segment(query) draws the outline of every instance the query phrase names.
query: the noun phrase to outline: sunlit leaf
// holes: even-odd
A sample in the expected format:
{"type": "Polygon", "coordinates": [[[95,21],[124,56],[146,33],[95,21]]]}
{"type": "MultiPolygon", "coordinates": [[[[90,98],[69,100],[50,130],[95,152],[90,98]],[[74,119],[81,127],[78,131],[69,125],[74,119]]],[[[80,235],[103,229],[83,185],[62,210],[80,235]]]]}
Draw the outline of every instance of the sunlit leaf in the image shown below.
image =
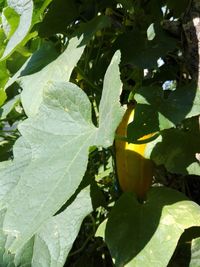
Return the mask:
{"type": "Polygon", "coordinates": [[[75,37],[70,40],[68,45],[65,51],[56,59],[39,71],[31,75],[25,76],[20,78],[20,84],[23,89],[23,91],[21,95],[22,99],[23,106],[27,115],[32,116],[36,114],[40,105],[42,100],[42,96],[44,88],[49,81],[55,81],[53,80],[62,81],[69,81],[70,76],[73,70],[81,56],[85,47],[80,45],[82,38],[75,37]],[[37,88],[37,90],[34,89],[37,88]]]}
{"type": "Polygon", "coordinates": [[[190,267],[198,267],[200,264],[200,238],[197,238],[192,240],[191,251],[191,260],[189,266],[190,267]]]}
{"type": "Polygon", "coordinates": [[[18,1],[12,0],[8,0],[7,2],[9,7],[13,9],[20,17],[20,19],[19,24],[17,28],[14,32],[7,44],[4,52],[1,58],[1,60],[4,59],[10,55],[16,47],[18,45],[21,43],[27,34],[30,28],[32,19],[33,7],[33,1],[31,0],[22,0],[18,1]]]}
{"type": "Polygon", "coordinates": [[[87,167],[89,147],[93,145],[101,145],[105,147],[110,146],[114,140],[115,130],[121,119],[124,112],[119,103],[119,97],[122,86],[119,76],[119,70],[118,66],[120,58],[119,52],[116,52],[106,73],[102,97],[100,107],[100,121],[99,128],[96,128],[91,121],[91,105],[87,96],[81,89],[71,83],[63,82],[48,82],[43,96],[43,100],[37,114],[29,118],[22,123],[19,128],[22,135],[31,148],[31,161],[23,172],[17,185],[12,192],[4,222],[4,230],[11,235],[17,236],[14,242],[9,249],[15,251],[24,245],[38,230],[45,221],[53,216],[72,195],[75,191],[80,183],[87,167]],[[107,80],[109,75],[111,80],[116,80],[114,88],[107,80]],[[113,126],[106,131],[104,131],[106,123],[113,126]],[[107,110],[108,116],[104,116],[103,108],[107,110]]]}

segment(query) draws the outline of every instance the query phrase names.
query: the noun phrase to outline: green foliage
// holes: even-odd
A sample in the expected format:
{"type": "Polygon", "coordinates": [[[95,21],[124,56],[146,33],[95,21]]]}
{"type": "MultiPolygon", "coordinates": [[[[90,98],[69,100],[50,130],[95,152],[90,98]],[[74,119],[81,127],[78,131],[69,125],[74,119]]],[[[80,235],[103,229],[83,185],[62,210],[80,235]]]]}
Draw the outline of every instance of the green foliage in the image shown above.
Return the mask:
{"type": "Polygon", "coordinates": [[[178,240],[185,229],[194,226],[200,226],[199,222],[200,216],[200,209],[198,205],[187,200],[184,195],[182,195],[173,190],[165,188],[154,188],[149,192],[148,201],[142,204],[137,201],[134,195],[129,194],[125,194],[117,201],[115,206],[112,210],[105,229],[105,240],[107,243],[114,258],[116,266],[126,266],[130,267],[135,266],[153,266],[166,267],[176,246],[178,240]]]}
{"type": "Polygon", "coordinates": [[[21,43],[26,36],[28,32],[31,25],[33,9],[33,1],[31,0],[27,0],[21,1],[17,4],[16,1],[10,0],[8,2],[8,8],[10,9],[6,9],[6,13],[4,13],[6,20],[7,20],[5,25],[9,27],[4,27],[4,31],[8,36],[9,40],[7,44],[4,52],[0,60],[4,59],[10,55],[16,47],[17,46],[21,43]],[[16,13],[20,16],[19,21],[17,16],[16,13]],[[13,18],[13,12],[15,12],[14,20],[13,18]]]}
{"type": "Polygon", "coordinates": [[[120,0],[74,0],[33,0],[9,1],[0,0],[0,173],[0,266],[67,267],[129,266],[170,267],[180,266],[187,267],[199,267],[199,255],[200,199],[196,197],[200,187],[200,139],[199,126],[200,104],[200,91],[189,66],[186,43],[181,24],[190,11],[190,1],[152,0],[120,0]],[[115,162],[115,131],[123,116],[127,102],[133,102],[135,106],[134,120],[128,125],[127,140],[134,143],[147,142],[145,156],[155,163],[155,173],[152,186],[144,202],[140,203],[132,193],[122,193],[118,183],[115,162]],[[154,137],[144,140],[139,138],[155,132],[154,137]],[[185,241],[184,237],[192,228],[194,233],[185,241]],[[184,254],[180,261],[179,252],[184,254]]]}
{"type": "Polygon", "coordinates": [[[200,238],[195,238],[197,239],[192,240],[191,253],[191,259],[189,267],[195,267],[199,266],[200,260],[200,238]]]}

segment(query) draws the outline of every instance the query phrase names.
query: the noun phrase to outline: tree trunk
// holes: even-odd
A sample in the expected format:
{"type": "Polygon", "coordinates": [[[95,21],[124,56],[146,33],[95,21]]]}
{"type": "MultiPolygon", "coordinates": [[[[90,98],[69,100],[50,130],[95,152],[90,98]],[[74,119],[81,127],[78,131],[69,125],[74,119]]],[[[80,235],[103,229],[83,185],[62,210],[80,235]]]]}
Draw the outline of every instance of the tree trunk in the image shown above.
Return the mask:
{"type": "Polygon", "coordinates": [[[184,15],[183,22],[183,24],[182,24],[186,42],[185,47],[185,57],[188,70],[192,78],[196,81],[197,85],[200,90],[200,1],[198,0],[191,0],[188,9],[184,15]]]}

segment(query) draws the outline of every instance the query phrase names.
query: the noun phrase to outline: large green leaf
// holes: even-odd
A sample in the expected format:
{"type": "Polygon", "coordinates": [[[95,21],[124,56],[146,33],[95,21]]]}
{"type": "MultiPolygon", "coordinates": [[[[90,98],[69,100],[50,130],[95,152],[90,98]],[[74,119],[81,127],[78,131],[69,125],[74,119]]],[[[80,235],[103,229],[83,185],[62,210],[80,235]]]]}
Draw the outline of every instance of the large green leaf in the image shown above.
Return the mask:
{"type": "Polygon", "coordinates": [[[153,159],[157,165],[164,165],[168,171],[173,173],[190,174],[199,175],[200,171],[200,165],[195,155],[200,152],[200,135],[199,130],[193,132],[177,129],[170,129],[162,132],[161,135],[157,139],[150,143],[148,143],[147,150],[148,155],[147,156],[153,159]]]}
{"type": "Polygon", "coordinates": [[[168,98],[162,88],[158,87],[144,87],[139,89],[135,95],[135,99],[137,102],[136,110],[135,111],[134,120],[128,127],[128,137],[130,141],[134,141],[143,136],[150,133],[174,127],[186,118],[189,118],[200,114],[200,90],[198,90],[195,84],[188,84],[187,86],[181,87],[170,93],[168,98]]]}
{"type": "Polygon", "coordinates": [[[61,213],[49,219],[35,235],[34,238],[30,239],[25,245],[22,249],[18,249],[15,254],[9,254],[8,250],[4,248],[9,245],[9,243],[13,241],[12,238],[9,241],[9,236],[7,237],[2,230],[3,220],[5,214],[5,210],[0,211],[0,266],[10,266],[10,263],[17,267],[18,266],[47,267],[62,267],[64,264],[67,256],[77,235],[80,228],[82,222],[86,215],[87,215],[92,211],[92,207],[89,187],[84,189],[80,192],[72,203],[61,213]]]}
{"type": "Polygon", "coordinates": [[[79,38],[75,37],[70,39],[69,43],[65,51],[56,59],[41,70],[31,75],[24,76],[20,78],[20,84],[23,90],[22,94],[21,94],[23,106],[27,115],[32,116],[36,114],[40,105],[42,100],[42,96],[44,88],[48,81],[52,80],[63,81],[69,81],[70,76],[74,67],[75,67],[83,52],[85,46],[80,46],[80,42],[82,41],[82,37],[79,38]]]}
{"type": "Polygon", "coordinates": [[[200,265],[200,238],[197,238],[192,240],[191,251],[191,259],[189,267],[199,267],[200,265]]]}
{"type": "Polygon", "coordinates": [[[112,210],[106,226],[105,238],[106,242],[115,261],[117,267],[121,266],[134,267],[139,267],[143,266],[148,267],[166,267],[175,249],[179,239],[184,230],[193,226],[200,226],[200,207],[195,203],[189,200],[182,194],[172,189],[161,187],[151,189],[146,202],[142,204],[138,202],[133,194],[123,194],[112,210]]]}
{"type": "Polygon", "coordinates": [[[23,138],[19,138],[15,144],[13,153],[15,158],[15,162],[9,161],[1,162],[0,167],[0,208],[7,206],[7,203],[11,192],[18,182],[21,174],[30,161],[31,157],[31,153],[29,145],[27,144],[23,138]]]}
{"type": "Polygon", "coordinates": [[[9,79],[5,86],[6,89],[10,86],[15,82],[16,82],[19,77],[25,76],[38,72],[43,68],[54,60],[58,57],[58,54],[54,46],[51,42],[44,42],[41,46],[39,50],[38,50],[30,57],[29,57],[19,70],[9,79]]]}
{"type": "Polygon", "coordinates": [[[33,6],[33,1],[31,0],[22,0],[18,1],[12,0],[7,0],[8,6],[14,10],[20,17],[19,24],[17,28],[9,40],[6,47],[1,59],[2,60],[9,56],[13,51],[23,40],[27,34],[30,28],[32,20],[33,6]]]}
{"type": "Polygon", "coordinates": [[[32,267],[47,267],[45,266],[54,267],[62,267],[77,235],[79,231],[81,224],[83,220],[92,210],[92,205],[90,195],[90,191],[88,187],[79,193],[77,197],[67,209],[58,215],[53,217],[40,229],[38,234],[36,234],[34,246],[34,252],[32,262],[32,267]]]}
{"type": "Polygon", "coordinates": [[[20,125],[19,129],[23,137],[30,146],[31,150],[32,159],[30,163],[23,172],[17,185],[12,192],[4,222],[4,230],[11,235],[15,235],[16,238],[10,248],[11,251],[15,251],[24,245],[38,230],[45,221],[55,214],[74,192],[80,183],[86,169],[88,160],[88,151],[90,146],[95,145],[100,145],[106,147],[110,146],[113,142],[116,128],[122,117],[124,112],[120,105],[119,98],[122,86],[119,76],[119,70],[118,66],[120,58],[119,52],[116,52],[106,73],[102,97],[100,107],[100,124],[98,129],[93,125],[91,119],[91,106],[89,100],[84,92],[79,88],[71,83],[63,82],[48,82],[44,91],[43,100],[37,114],[27,119],[20,125]],[[114,86],[110,83],[108,78],[116,81],[114,86]],[[103,107],[108,113],[106,117],[102,109],[103,107]],[[113,126],[105,129],[109,125],[113,126]]]}

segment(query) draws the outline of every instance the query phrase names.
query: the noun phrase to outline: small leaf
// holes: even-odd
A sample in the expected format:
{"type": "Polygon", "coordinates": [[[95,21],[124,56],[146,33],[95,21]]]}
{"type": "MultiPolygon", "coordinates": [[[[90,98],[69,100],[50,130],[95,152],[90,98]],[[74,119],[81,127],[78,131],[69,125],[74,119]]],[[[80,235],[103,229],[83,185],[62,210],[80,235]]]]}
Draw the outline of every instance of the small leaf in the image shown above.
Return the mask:
{"type": "Polygon", "coordinates": [[[153,40],[155,38],[155,34],[154,25],[153,23],[148,27],[147,32],[147,37],[149,41],[153,40]]]}
{"type": "Polygon", "coordinates": [[[193,226],[200,226],[200,207],[195,203],[188,200],[183,194],[171,189],[162,187],[152,188],[150,191],[146,202],[142,204],[138,203],[138,202],[133,194],[123,194],[112,210],[106,226],[105,240],[115,261],[116,267],[122,266],[131,267],[138,267],[142,266],[149,267],[166,267],[175,249],[179,239],[184,230],[193,226]]]}
{"type": "Polygon", "coordinates": [[[10,7],[7,7],[3,9],[2,20],[3,29],[8,39],[10,39],[10,38],[13,34],[17,28],[19,23],[20,18],[18,14],[15,11],[15,10],[10,7]]]}
{"type": "Polygon", "coordinates": [[[1,108],[2,112],[1,115],[1,119],[5,119],[12,110],[18,105],[20,101],[19,97],[21,96],[18,95],[16,96],[10,100],[5,103],[1,108]]]}

